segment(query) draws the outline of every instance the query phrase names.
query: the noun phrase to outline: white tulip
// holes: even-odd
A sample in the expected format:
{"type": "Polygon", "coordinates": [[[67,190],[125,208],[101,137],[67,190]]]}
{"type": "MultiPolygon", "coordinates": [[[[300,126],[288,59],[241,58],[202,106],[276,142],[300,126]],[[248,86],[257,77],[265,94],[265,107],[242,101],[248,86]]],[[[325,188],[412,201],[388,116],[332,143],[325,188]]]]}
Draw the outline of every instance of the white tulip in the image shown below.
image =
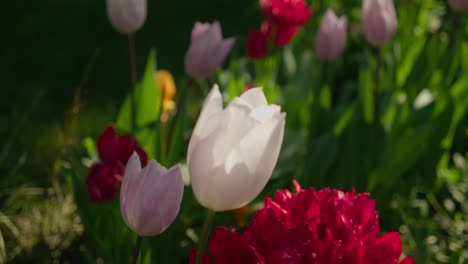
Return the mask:
{"type": "Polygon", "coordinates": [[[269,105],[261,88],[254,88],[245,92],[239,97],[234,98],[227,108],[223,110],[223,101],[218,86],[214,85],[206,99],[190,140],[187,159],[192,188],[196,198],[200,204],[215,211],[223,211],[239,208],[254,200],[263,189],[270,178],[277,162],[283,139],[286,113],[282,113],[279,105],[269,105]]]}

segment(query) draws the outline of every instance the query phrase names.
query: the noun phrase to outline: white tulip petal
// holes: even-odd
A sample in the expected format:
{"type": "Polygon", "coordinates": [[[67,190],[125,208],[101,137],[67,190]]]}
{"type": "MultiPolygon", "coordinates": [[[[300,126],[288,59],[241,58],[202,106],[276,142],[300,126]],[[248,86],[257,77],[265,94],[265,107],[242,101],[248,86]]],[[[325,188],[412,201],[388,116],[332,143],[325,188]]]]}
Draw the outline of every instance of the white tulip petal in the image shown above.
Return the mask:
{"type": "Polygon", "coordinates": [[[221,123],[215,133],[210,136],[215,143],[212,151],[216,153],[213,166],[217,166],[223,163],[230,150],[235,146],[238,145],[242,137],[258,123],[255,120],[249,116],[252,108],[243,100],[239,98],[234,98],[229,105],[224,111],[224,114],[222,118],[221,123]]]}
{"type": "Polygon", "coordinates": [[[253,185],[256,180],[256,175],[250,174],[245,162],[243,162],[240,151],[231,151],[226,158],[226,162],[223,167],[214,168],[213,184],[217,187],[211,191],[210,203],[211,201],[211,208],[216,211],[222,211],[231,210],[242,207],[252,200],[246,200],[248,190],[247,186],[253,185]]]}
{"type": "MultiPolygon", "coordinates": [[[[276,123],[276,127],[273,128],[274,133],[271,136],[267,144],[266,143],[262,158],[258,161],[259,166],[257,168],[256,173],[260,178],[262,174],[264,178],[263,181],[263,185],[261,180],[257,182],[264,186],[269,179],[275,167],[278,160],[280,151],[282,146],[284,136],[285,124],[285,120],[286,114],[282,113],[280,116],[280,121],[276,123]]],[[[263,187],[256,186],[259,188],[258,192],[260,192],[263,187]]],[[[244,141],[248,143],[248,140],[244,141]]]]}
{"type": "Polygon", "coordinates": [[[267,105],[265,106],[261,106],[256,108],[250,113],[250,117],[261,123],[265,123],[275,115],[280,113],[281,110],[279,106],[275,105],[267,105]]]}
{"type": "Polygon", "coordinates": [[[244,187],[245,195],[243,196],[247,203],[253,200],[263,189],[270,178],[277,162],[281,148],[284,134],[285,118],[285,113],[279,114],[274,118],[249,132],[242,140],[239,146],[241,155],[245,164],[248,168],[249,174],[254,175],[255,181],[250,185],[244,187]],[[250,147],[255,144],[255,148],[250,147]]]}
{"type": "Polygon", "coordinates": [[[248,103],[254,108],[261,106],[267,106],[268,104],[267,100],[263,92],[262,88],[252,88],[243,93],[240,97],[248,103]]]}
{"type": "MultiPolygon", "coordinates": [[[[221,106],[207,116],[203,109],[191,138],[188,153],[187,161],[193,193],[201,205],[216,211],[224,211],[239,208],[253,200],[263,189],[270,177],[278,159],[284,133],[285,115],[277,105],[268,105],[265,97],[260,87],[248,91],[240,97],[234,98],[223,112],[221,106]]],[[[219,96],[218,106],[222,104],[221,95],[219,96]]],[[[213,100],[210,95],[207,101],[213,100]]]]}
{"type": "MultiPolygon", "coordinates": [[[[206,155],[193,155],[189,165],[192,189],[197,200],[201,205],[216,211],[224,211],[238,208],[246,204],[242,198],[243,192],[245,186],[251,185],[251,181],[255,181],[254,175],[249,174],[248,168],[242,162],[238,153],[231,153],[226,159],[226,164],[232,164],[228,174],[224,163],[216,167],[211,166],[210,160],[214,159],[213,153],[206,155]]],[[[207,140],[206,144],[202,144],[197,148],[197,152],[209,151],[214,142],[207,140]]]]}
{"type": "Polygon", "coordinates": [[[221,116],[220,115],[216,116],[216,114],[222,114],[223,110],[223,105],[222,96],[219,90],[219,86],[215,84],[209,93],[205,100],[200,114],[194,129],[189,143],[187,156],[187,160],[189,160],[194,147],[198,144],[199,141],[208,136],[218,127],[221,116]]]}
{"type": "Polygon", "coordinates": [[[213,164],[214,160],[214,156],[213,149],[215,141],[210,138],[205,138],[199,142],[193,150],[192,150],[194,154],[188,156],[187,163],[189,169],[190,183],[192,187],[193,192],[199,203],[205,207],[212,208],[210,203],[212,202],[211,195],[212,191],[217,188],[212,179],[215,175],[215,173],[213,164]]]}

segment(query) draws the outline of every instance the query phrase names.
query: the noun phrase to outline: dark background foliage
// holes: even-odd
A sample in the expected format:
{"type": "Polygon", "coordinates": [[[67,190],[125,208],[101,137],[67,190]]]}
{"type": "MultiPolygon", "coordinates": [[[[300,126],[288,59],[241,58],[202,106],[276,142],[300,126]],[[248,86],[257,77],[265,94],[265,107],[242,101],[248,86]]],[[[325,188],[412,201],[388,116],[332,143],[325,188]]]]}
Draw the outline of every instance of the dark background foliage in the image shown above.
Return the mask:
{"type": "MultiPolygon", "coordinates": [[[[74,102],[78,87],[80,92],[81,118],[87,124],[78,127],[82,134],[95,136],[115,114],[129,88],[129,77],[127,39],[112,28],[107,18],[104,0],[82,0],[68,1],[46,0],[44,1],[8,1],[3,4],[3,36],[0,45],[0,71],[2,75],[2,92],[0,108],[0,145],[11,145],[5,158],[10,164],[16,161],[18,155],[25,151],[29,153],[33,167],[28,167],[38,176],[28,180],[44,183],[48,182],[41,175],[47,174],[50,163],[59,152],[56,137],[56,126],[62,123],[74,102]]],[[[189,44],[190,32],[195,21],[210,22],[218,19],[222,25],[224,36],[237,36],[236,50],[244,49],[244,37],[249,29],[260,23],[260,19],[257,1],[247,0],[164,1],[148,0],[148,17],[142,29],[136,34],[137,68],[141,76],[150,48],[156,47],[158,55],[158,68],[165,68],[172,72],[177,79],[184,74],[184,56],[189,44]]]]}

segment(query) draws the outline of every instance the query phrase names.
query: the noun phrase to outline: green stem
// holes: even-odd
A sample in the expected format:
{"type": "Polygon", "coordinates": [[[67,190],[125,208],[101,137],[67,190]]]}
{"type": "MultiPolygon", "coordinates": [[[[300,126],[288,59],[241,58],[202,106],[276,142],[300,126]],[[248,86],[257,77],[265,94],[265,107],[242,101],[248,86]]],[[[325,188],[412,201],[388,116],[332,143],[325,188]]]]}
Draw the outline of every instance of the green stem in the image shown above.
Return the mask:
{"type": "Polygon", "coordinates": [[[213,222],[215,213],[216,212],[209,209],[208,210],[207,215],[205,220],[200,238],[197,252],[195,262],[195,264],[200,264],[207,245],[209,236],[211,232],[213,222]]]}
{"type": "Polygon", "coordinates": [[[141,236],[137,236],[136,245],[134,251],[132,263],[135,264],[138,262],[139,253],[141,248],[142,237],[141,236]]]}
{"type": "Polygon", "coordinates": [[[376,62],[375,81],[374,100],[374,114],[375,118],[379,119],[379,110],[380,106],[379,104],[380,88],[381,90],[380,83],[380,74],[382,66],[382,55],[381,48],[377,48],[376,53],[376,62]]]}
{"type": "Polygon", "coordinates": [[[128,39],[129,59],[130,70],[131,84],[130,90],[131,104],[131,130],[132,134],[134,134],[136,130],[136,102],[135,93],[134,91],[137,79],[136,59],[135,52],[135,47],[133,35],[128,35],[128,39]]]}

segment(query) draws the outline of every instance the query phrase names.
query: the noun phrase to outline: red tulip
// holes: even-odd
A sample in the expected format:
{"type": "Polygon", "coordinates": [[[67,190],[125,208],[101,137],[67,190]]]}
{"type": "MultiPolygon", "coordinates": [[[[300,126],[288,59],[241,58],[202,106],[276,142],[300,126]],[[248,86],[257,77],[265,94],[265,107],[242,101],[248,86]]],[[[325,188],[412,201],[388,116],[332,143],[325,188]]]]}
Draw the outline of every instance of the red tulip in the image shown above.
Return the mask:
{"type": "Polygon", "coordinates": [[[247,54],[248,58],[252,59],[256,59],[266,57],[268,53],[268,35],[264,32],[258,30],[254,30],[250,32],[249,31],[247,42],[247,54]]]}
{"type": "Polygon", "coordinates": [[[306,2],[303,0],[261,0],[260,4],[264,16],[271,21],[276,24],[288,26],[300,26],[305,24],[309,19],[312,14],[312,9],[308,7],[306,2]]]}

